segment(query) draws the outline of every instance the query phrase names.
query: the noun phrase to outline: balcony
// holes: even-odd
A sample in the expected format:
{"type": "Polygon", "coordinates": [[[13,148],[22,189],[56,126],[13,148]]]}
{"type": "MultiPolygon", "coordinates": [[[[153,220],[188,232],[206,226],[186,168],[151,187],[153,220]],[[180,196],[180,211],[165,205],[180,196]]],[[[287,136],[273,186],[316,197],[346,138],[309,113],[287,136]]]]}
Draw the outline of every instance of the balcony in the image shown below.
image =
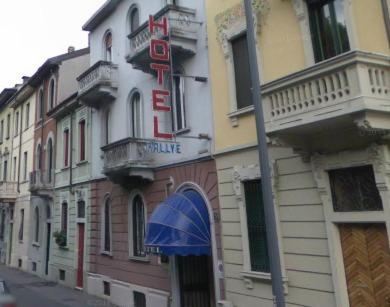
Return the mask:
{"type": "Polygon", "coordinates": [[[18,195],[17,186],[17,182],[12,182],[2,181],[4,182],[0,182],[0,201],[3,202],[15,202],[18,195]]]}
{"type": "MultiPolygon", "coordinates": [[[[168,26],[170,34],[170,40],[172,52],[172,57],[179,61],[192,56],[196,53],[196,49],[199,27],[199,22],[196,21],[196,11],[192,9],[171,5],[167,5],[154,16],[156,21],[159,22],[165,16],[168,20],[168,26]]],[[[146,72],[150,72],[150,67],[151,59],[149,55],[149,47],[152,36],[149,31],[148,22],[146,22],[135,31],[128,36],[130,43],[130,51],[126,58],[128,62],[132,64],[134,68],[146,72]]],[[[155,38],[160,39],[167,39],[160,29],[160,32],[156,32],[155,38]]]]}
{"type": "Polygon", "coordinates": [[[52,191],[54,187],[54,170],[48,171],[34,170],[36,171],[31,172],[30,174],[29,189],[32,194],[44,195],[48,196],[52,195],[52,191]]]}
{"type": "Polygon", "coordinates": [[[266,84],[263,87],[263,104],[267,135],[276,143],[287,144],[296,148],[311,152],[316,151],[324,152],[362,146],[385,137],[390,131],[390,57],[354,51],[317,64],[309,68],[266,84]]]}
{"type": "Polygon", "coordinates": [[[77,78],[78,84],[78,97],[82,103],[94,108],[100,108],[104,104],[111,102],[116,98],[117,92],[117,66],[109,62],[103,61],[99,61],[92,66],[77,78]]]}
{"type": "Polygon", "coordinates": [[[104,160],[103,173],[109,177],[114,182],[126,184],[133,181],[140,183],[149,182],[154,180],[154,175],[152,167],[152,160],[147,152],[146,147],[149,141],[147,140],[132,138],[128,138],[121,140],[102,147],[104,160]]]}

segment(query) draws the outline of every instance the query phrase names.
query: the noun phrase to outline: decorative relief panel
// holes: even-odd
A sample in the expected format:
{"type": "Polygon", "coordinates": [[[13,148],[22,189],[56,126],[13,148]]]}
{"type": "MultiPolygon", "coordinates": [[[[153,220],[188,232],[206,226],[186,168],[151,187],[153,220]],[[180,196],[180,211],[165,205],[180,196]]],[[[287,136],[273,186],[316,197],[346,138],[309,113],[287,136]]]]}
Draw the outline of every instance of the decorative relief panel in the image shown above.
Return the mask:
{"type": "MultiPolygon", "coordinates": [[[[235,6],[219,14],[215,17],[215,21],[217,26],[217,38],[219,41],[225,55],[228,56],[229,50],[228,42],[232,35],[228,35],[233,32],[240,32],[246,29],[245,13],[244,4],[240,3],[235,6]],[[234,31],[235,29],[240,31],[234,31]]],[[[254,17],[255,27],[259,31],[261,26],[264,22],[264,18],[270,7],[268,0],[253,0],[252,3],[254,13],[254,17]]]]}

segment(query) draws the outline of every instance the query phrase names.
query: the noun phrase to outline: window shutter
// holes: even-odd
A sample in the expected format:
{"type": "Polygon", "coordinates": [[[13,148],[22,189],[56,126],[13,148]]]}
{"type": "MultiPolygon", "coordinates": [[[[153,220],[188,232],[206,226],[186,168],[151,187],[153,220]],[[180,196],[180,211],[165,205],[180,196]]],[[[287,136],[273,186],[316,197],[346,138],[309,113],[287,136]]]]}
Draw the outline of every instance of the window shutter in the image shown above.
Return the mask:
{"type": "Polygon", "coordinates": [[[260,180],[252,180],[244,183],[246,206],[249,246],[251,267],[252,271],[266,272],[270,272],[270,268],[267,244],[266,231],[264,208],[262,197],[261,182],[260,180]]]}

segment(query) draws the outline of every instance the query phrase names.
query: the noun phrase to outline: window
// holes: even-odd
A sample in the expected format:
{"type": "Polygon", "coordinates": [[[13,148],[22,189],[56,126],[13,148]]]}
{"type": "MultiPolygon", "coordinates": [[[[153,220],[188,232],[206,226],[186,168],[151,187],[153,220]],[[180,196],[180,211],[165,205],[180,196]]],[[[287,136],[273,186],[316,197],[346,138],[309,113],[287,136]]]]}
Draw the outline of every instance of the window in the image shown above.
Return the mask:
{"type": "Polygon", "coordinates": [[[5,224],[6,213],[4,209],[2,210],[1,211],[1,217],[0,234],[0,240],[4,240],[5,224]]]}
{"type": "Polygon", "coordinates": [[[104,295],[109,296],[110,296],[111,292],[110,291],[110,283],[106,281],[103,281],[103,285],[104,295]]]}
{"type": "Polygon", "coordinates": [[[9,139],[10,137],[11,120],[11,114],[8,114],[7,117],[7,131],[6,138],[9,139]]]}
{"type": "Polygon", "coordinates": [[[44,109],[44,93],[42,88],[39,92],[38,105],[38,116],[37,120],[39,121],[43,119],[44,109]]]}
{"type": "Polygon", "coordinates": [[[145,294],[140,292],[134,291],[133,293],[134,303],[134,307],[146,307],[146,299],[145,294]]]}
{"type": "Polygon", "coordinates": [[[3,172],[3,181],[7,181],[7,177],[8,161],[6,160],[4,161],[3,172]]]}
{"type": "Polygon", "coordinates": [[[13,160],[13,181],[15,182],[17,178],[16,179],[17,171],[17,157],[14,157],[13,160]]]}
{"type": "Polygon", "coordinates": [[[39,211],[38,207],[35,208],[34,217],[35,224],[34,233],[34,242],[39,242],[39,230],[40,224],[39,215],[39,211]]]}
{"type": "Polygon", "coordinates": [[[315,61],[319,62],[350,50],[343,5],[343,0],[314,1],[310,0],[308,4],[310,27],[311,34],[315,57],[315,61]]]}
{"type": "Polygon", "coordinates": [[[24,163],[23,176],[23,180],[26,181],[27,181],[27,173],[28,163],[27,156],[27,152],[28,151],[24,152],[24,163]]]}
{"type": "Polygon", "coordinates": [[[79,200],[77,203],[77,218],[85,218],[85,201],[83,200],[79,200]]]}
{"type": "Polygon", "coordinates": [[[42,170],[42,149],[41,144],[38,144],[36,154],[36,169],[38,170],[42,170]]]}
{"type": "Polygon", "coordinates": [[[0,125],[0,143],[4,142],[3,141],[4,133],[4,120],[1,120],[0,125]]]}
{"type": "Polygon", "coordinates": [[[36,272],[37,268],[37,263],[36,262],[32,262],[32,271],[35,272],[36,272]]]}
{"type": "Polygon", "coordinates": [[[130,31],[131,33],[138,29],[139,27],[139,12],[138,8],[134,7],[135,8],[131,9],[130,16],[130,31]]]}
{"type": "Polygon", "coordinates": [[[263,200],[262,199],[261,180],[251,180],[244,183],[246,210],[248,234],[249,250],[251,270],[259,272],[270,272],[270,267],[267,243],[263,200]]]}
{"type": "Polygon", "coordinates": [[[144,242],[145,234],[145,210],[143,201],[141,195],[136,195],[132,201],[132,224],[131,222],[132,227],[133,251],[133,256],[140,257],[146,257],[144,242]]]}
{"type": "Polygon", "coordinates": [[[25,124],[25,129],[29,129],[28,128],[30,124],[29,120],[30,118],[30,103],[27,103],[26,105],[25,124]]]}
{"type": "Polygon", "coordinates": [[[59,280],[64,281],[65,281],[66,275],[66,274],[65,270],[59,269],[59,280]]]}
{"type": "Polygon", "coordinates": [[[19,241],[23,241],[24,229],[24,209],[21,209],[20,212],[20,221],[18,237],[19,241]]]}
{"type": "Polygon", "coordinates": [[[16,137],[19,133],[19,114],[18,110],[15,114],[14,131],[15,131],[14,136],[16,137]]]}
{"type": "Polygon", "coordinates": [[[237,105],[237,109],[240,109],[249,106],[253,104],[252,99],[251,83],[249,63],[248,56],[247,38],[246,34],[244,34],[231,40],[235,78],[236,99],[237,105]]]}
{"type": "Polygon", "coordinates": [[[104,202],[102,215],[103,215],[103,242],[103,252],[111,252],[111,202],[109,197],[107,197],[104,202]]]}
{"type": "Polygon", "coordinates": [[[131,97],[131,136],[135,138],[140,138],[141,136],[141,110],[140,112],[141,104],[141,97],[139,93],[140,92],[135,92],[131,97]]]}
{"type": "Polygon", "coordinates": [[[79,159],[80,161],[84,161],[86,157],[85,156],[85,152],[86,148],[85,144],[86,142],[85,127],[85,123],[86,125],[85,119],[83,119],[79,121],[79,159]]]}
{"type": "Polygon", "coordinates": [[[66,128],[63,133],[63,163],[64,167],[68,167],[69,165],[69,130],[70,129],[66,128]]]}
{"type": "Polygon", "coordinates": [[[360,167],[356,167],[333,170],[329,171],[329,176],[331,188],[333,205],[334,211],[339,212],[368,211],[379,211],[383,210],[382,201],[378,189],[376,185],[375,178],[372,166],[362,166],[360,167]]]}
{"type": "Polygon", "coordinates": [[[105,42],[105,60],[109,62],[112,62],[112,36],[111,32],[108,32],[105,37],[104,44],[105,42]]]}
{"type": "Polygon", "coordinates": [[[173,130],[178,131],[182,130],[186,128],[185,111],[185,80],[181,75],[183,71],[176,71],[173,80],[173,130]]]}
{"type": "Polygon", "coordinates": [[[104,143],[105,145],[109,144],[110,138],[110,112],[108,109],[104,114],[104,132],[103,130],[104,138],[104,143]]]}
{"type": "Polygon", "coordinates": [[[47,160],[48,166],[48,182],[52,182],[53,176],[53,167],[54,169],[53,160],[53,145],[52,140],[53,139],[49,138],[47,148],[47,156],[48,162],[47,160]]]}
{"type": "Polygon", "coordinates": [[[51,79],[49,87],[49,107],[50,109],[54,108],[55,104],[55,83],[54,79],[51,79]]]}
{"type": "Polygon", "coordinates": [[[65,237],[65,247],[67,244],[67,239],[68,221],[68,206],[67,202],[63,202],[61,206],[61,230],[63,233],[65,237]]]}

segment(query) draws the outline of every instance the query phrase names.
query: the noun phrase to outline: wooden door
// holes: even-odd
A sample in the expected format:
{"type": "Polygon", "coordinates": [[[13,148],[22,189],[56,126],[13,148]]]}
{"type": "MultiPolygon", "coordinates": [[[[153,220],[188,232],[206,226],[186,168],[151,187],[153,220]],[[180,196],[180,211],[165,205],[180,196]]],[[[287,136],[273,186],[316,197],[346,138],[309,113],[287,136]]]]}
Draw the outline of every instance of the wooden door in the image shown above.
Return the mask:
{"type": "Polygon", "coordinates": [[[344,225],[340,225],[340,234],[347,284],[350,307],[381,307],[390,306],[390,256],[389,243],[386,228],[384,224],[348,224],[344,225]]]}
{"type": "Polygon", "coordinates": [[[83,274],[84,268],[83,270],[84,260],[84,224],[78,224],[78,258],[77,277],[77,288],[83,288],[83,274]]]}

